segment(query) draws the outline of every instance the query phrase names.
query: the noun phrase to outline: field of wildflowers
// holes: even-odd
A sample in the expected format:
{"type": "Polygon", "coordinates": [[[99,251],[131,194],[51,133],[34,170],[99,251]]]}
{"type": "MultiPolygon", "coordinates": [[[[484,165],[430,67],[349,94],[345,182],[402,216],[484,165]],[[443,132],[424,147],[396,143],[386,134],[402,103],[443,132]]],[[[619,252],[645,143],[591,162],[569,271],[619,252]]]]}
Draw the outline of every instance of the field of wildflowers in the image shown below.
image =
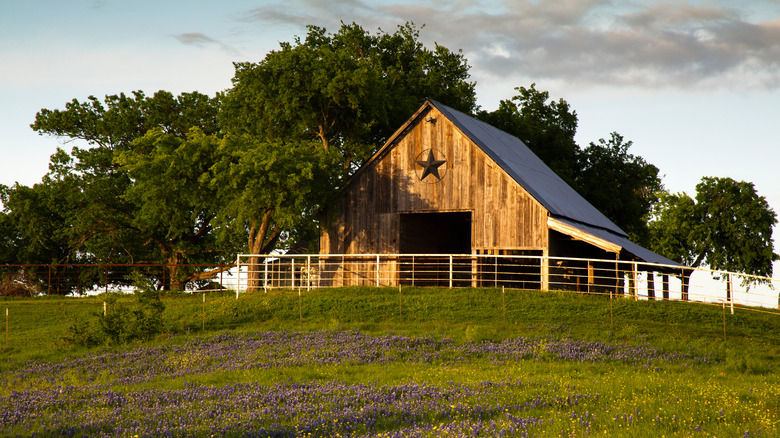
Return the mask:
{"type": "Polygon", "coordinates": [[[355,330],[277,331],[228,331],[110,352],[104,351],[53,361],[32,361],[1,374],[0,381],[0,436],[139,436],[316,437],[335,436],[367,437],[504,436],[776,436],[780,433],[780,382],[776,374],[728,376],[718,355],[660,349],[640,340],[595,341],[575,338],[565,324],[544,325],[544,335],[466,342],[426,335],[368,334],[355,330]]]}

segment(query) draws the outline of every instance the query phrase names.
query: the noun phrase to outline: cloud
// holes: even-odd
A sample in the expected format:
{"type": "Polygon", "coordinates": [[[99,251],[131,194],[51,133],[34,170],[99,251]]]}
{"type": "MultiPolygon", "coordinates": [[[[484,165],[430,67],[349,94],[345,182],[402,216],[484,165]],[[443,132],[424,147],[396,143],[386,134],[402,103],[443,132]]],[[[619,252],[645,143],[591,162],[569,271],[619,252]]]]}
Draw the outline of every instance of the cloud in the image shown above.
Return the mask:
{"type": "Polygon", "coordinates": [[[314,24],[336,30],[341,22],[355,21],[368,29],[380,27],[388,32],[407,20],[426,25],[421,38],[427,45],[435,41],[453,50],[462,49],[473,67],[472,73],[483,80],[520,76],[542,80],[564,81],[589,86],[603,84],[663,88],[707,88],[776,89],[780,87],[780,77],[775,73],[780,65],[780,21],[774,17],[748,18],[745,5],[732,6],[723,2],[650,1],[629,3],[606,0],[574,0],[544,1],[516,0],[499,3],[482,0],[447,2],[436,0],[403,3],[399,0],[369,5],[358,0],[289,0],[284,6],[277,4],[252,10],[247,19],[300,26],[314,24]]]}
{"type": "Polygon", "coordinates": [[[222,50],[230,54],[235,55],[239,53],[237,50],[210,37],[202,33],[185,33],[173,35],[174,38],[184,45],[189,45],[201,48],[209,46],[217,46],[222,50]]]}
{"type": "Polygon", "coordinates": [[[217,41],[201,33],[182,33],[184,34],[174,35],[177,40],[183,44],[188,45],[194,45],[200,47],[211,44],[219,44],[217,41]]]}

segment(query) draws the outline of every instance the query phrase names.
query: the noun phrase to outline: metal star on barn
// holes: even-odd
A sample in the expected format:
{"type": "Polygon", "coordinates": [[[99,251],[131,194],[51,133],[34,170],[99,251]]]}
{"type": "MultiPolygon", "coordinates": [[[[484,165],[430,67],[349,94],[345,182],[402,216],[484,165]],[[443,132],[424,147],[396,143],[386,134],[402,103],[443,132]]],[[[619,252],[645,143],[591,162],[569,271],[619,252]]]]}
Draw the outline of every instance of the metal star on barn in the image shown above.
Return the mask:
{"type": "Polygon", "coordinates": [[[433,175],[439,182],[444,176],[439,174],[439,167],[445,164],[447,160],[436,160],[433,150],[429,148],[427,157],[424,161],[419,159],[425,152],[424,150],[418,157],[417,164],[422,167],[422,174],[418,177],[423,182],[428,175],[433,175]]]}

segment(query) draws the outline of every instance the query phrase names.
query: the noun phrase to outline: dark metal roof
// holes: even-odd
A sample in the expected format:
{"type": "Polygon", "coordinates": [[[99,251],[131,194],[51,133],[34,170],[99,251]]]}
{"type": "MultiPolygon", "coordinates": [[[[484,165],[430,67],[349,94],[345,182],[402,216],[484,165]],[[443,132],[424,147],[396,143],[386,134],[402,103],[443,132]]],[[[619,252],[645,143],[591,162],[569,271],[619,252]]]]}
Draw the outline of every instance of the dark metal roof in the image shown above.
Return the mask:
{"type": "Polygon", "coordinates": [[[645,262],[679,266],[679,264],[642,247],[628,240],[628,235],[581,196],[543,162],[519,139],[488,124],[438,102],[430,101],[432,105],[440,111],[487,154],[495,162],[550,212],[551,216],[579,229],[620,246],[626,251],[645,262]]]}
{"type": "Polygon", "coordinates": [[[486,123],[437,102],[431,101],[434,106],[445,115],[515,180],[523,187],[555,217],[567,218],[574,221],[609,230],[624,237],[628,235],[612,222],[573,189],[540,159],[519,139],[486,123]]]}
{"type": "Polygon", "coordinates": [[[679,263],[651,251],[631,241],[626,237],[617,235],[606,230],[589,226],[564,219],[557,219],[566,224],[577,228],[589,234],[617,245],[634,257],[648,263],[652,263],[661,265],[678,266],[682,266],[679,263]]]}

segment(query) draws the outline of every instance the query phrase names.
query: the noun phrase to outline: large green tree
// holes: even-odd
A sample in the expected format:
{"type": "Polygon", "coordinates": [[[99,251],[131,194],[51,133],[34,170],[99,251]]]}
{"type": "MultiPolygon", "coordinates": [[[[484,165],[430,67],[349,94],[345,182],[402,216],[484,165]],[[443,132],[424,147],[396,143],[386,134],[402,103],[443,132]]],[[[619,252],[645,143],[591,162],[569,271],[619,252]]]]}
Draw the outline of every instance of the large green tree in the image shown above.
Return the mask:
{"type": "Polygon", "coordinates": [[[127,219],[127,224],[145,239],[144,245],[149,247],[157,259],[162,260],[168,265],[171,288],[180,290],[190,281],[212,278],[216,271],[189,268],[181,265],[211,263],[230,263],[237,249],[227,240],[218,240],[213,230],[213,221],[222,205],[211,183],[213,177],[212,168],[218,160],[219,136],[206,134],[197,127],[192,127],[185,138],[164,132],[162,128],[154,128],[132,143],[132,147],[115,155],[114,162],[119,166],[118,171],[122,172],[132,181],[121,196],[133,212],[127,219]]]}
{"type": "MultiPolygon", "coordinates": [[[[214,222],[222,241],[229,241],[239,232],[245,239],[245,249],[251,254],[267,254],[276,249],[288,250],[293,246],[317,239],[316,215],[318,208],[335,194],[345,170],[341,162],[342,157],[337,151],[320,148],[318,142],[280,142],[268,141],[250,135],[228,136],[220,143],[219,160],[212,169],[211,188],[222,203],[214,222]]],[[[249,276],[249,287],[253,289],[260,286],[258,271],[253,269],[249,276]]],[[[252,266],[257,266],[257,257],[250,260],[252,266]]]]}
{"type": "Polygon", "coordinates": [[[474,84],[469,82],[468,66],[463,55],[439,46],[429,50],[419,42],[419,29],[411,24],[400,26],[396,32],[371,34],[355,23],[343,24],[336,34],[328,34],[324,28],[311,25],[305,39],[296,38],[294,43],[282,43],[280,49],[269,53],[258,63],[236,63],[233,87],[224,94],[220,122],[227,131],[240,135],[247,134],[271,142],[309,141],[316,140],[326,149],[333,148],[339,152],[346,167],[359,164],[370,156],[428,97],[467,112],[475,110],[474,84]]]}
{"type": "MultiPolygon", "coordinates": [[[[103,101],[91,96],[84,102],[75,99],[65,105],[65,109],[44,109],[40,111],[31,127],[41,134],[61,138],[74,144],[70,152],[60,149],[51,157],[49,174],[44,178],[44,185],[32,187],[43,195],[43,187],[49,186],[58,192],[58,199],[63,205],[57,221],[49,221],[52,232],[67,249],[68,261],[103,263],[214,263],[220,261],[219,254],[203,233],[197,233],[205,217],[196,205],[190,205],[185,211],[170,217],[166,225],[152,215],[167,205],[169,213],[193,198],[190,193],[202,194],[202,188],[192,184],[193,177],[208,161],[200,162],[186,152],[173,153],[183,147],[193,149],[200,139],[192,138],[189,130],[195,126],[204,138],[215,135],[219,129],[217,123],[218,100],[199,93],[186,93],[176,96],[161,90],[150,97],[140,92],[106,96],[103,101]],[[142,165],[152,165],[165,154],[176,158],[178,167],[173,169],[157,167],[154,172],[145,172],[142,165]],[[171,230],[184,224],[170,225],[182,215],[191,215],[189,239],[171,230]],[[151,194],[178,193],[170,189],[174,186],[193,191],[152,200],[151,194]],[[182,167],[191,166],[192,173],[182,167]],[[178,201],[175,206],[166,203],[178,201]]],[[[6,213],[15,215],[23,222],[32,216],[23,209],[11,203],[6,205],[6,213]]],[[[5,190],[10,201],[28,189],[18,186],[5,190]]],[[[35,260],[18,251],[17,262],[31,263],[35,260]]]]}
{"type": "Polygon", "coordinates": [[[551,100],[549,92],[536,89],[536,83],[528,87],[515,87],[517,94],[510,99],[501,101],[498,108],[493,112],[479,111],[476,117],[520,139],[547,165],[570,185],[575,186],[575,179],[580,170],[578,156],[580,150],[574,138],[576,133],[578,121],[577,114],[564,99],[551,100]]]}
{"type": "Polygon", "coordinates": [[[629,234],[632,240],[640,244],[647,244],[649,237],[647,222],[649,218],[658,193],[663,190],[658,168],[648,163],[641,157],[630,154],[629,149],[633,143],[625,140],[620,134],[613,132],[608,140],[601,139],[596,143],[592,143],[580,153],[580,169],[576,177],[575,186],[579,193],[600,211],[629,234]]]}
{"type": "Polygon", "coordinates": [[[613,132],[608,140],[601,139],[596,143],[591,143],[583,151],[575,140],[578,123],[577,114],[564,99],[551,100],[549,92],[537,89],[534,83],[531,87],[515,87],[517,94],[510,99],[501,101],[498,108],[493,112],[480,111],[477,115],[480,119],[519,138],[546,164],[580,194],[640,244],[647,242],[648,235],[646,223],[657,193],[662,187],[657,168],[643,159],[628,152],[633,143],[613,132]]]}
{"type": "Polygon", "coordinates": [[[772,236],[773,227],[777,222],[776,214],[768,204],[765,198],[757,193],[752,183],[725,178],[704,177],[696,187],[695,199],[685,194],[663,194],[655,209],[653,217],[649,223],[652,249],[676,261],[692,267],[706,265],[712,269],[758,276],[745,278],[745,282],[759,282],[772,275],[772,263],[779,259],[774,250],[772,236]]]}

